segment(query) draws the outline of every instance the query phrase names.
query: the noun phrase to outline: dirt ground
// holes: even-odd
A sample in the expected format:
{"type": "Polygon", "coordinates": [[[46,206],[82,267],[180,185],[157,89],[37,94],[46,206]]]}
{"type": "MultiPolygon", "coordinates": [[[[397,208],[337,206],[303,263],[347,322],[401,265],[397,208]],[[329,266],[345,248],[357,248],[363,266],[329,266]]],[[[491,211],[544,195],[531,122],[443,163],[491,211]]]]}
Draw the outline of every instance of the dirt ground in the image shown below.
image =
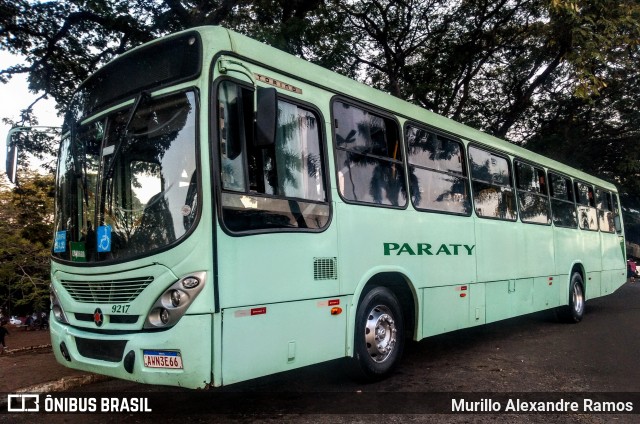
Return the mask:
{"type": "Polygon", "coordinates": [[[64,367],[56,362],[52,353],[49,331],[45,330],[37,330],[27,331],[19,327],[8,325],[9,336],[5,337],[6,350],[0,357],[0,392],[14,392],[21,389],[56,380],[64,377],[77,376],[84,373],[64,367]]]}
{"type": "Polygon", "coordinates": [[[21,349],[27,347],[47,345],[51,344],[50,336],[48,330],[37,330],[27,331],[20,327],[12,325],[6,325],[5,328],[11,333],[5,339],[5,343],[9,352],[13,350],[21,349]]]}

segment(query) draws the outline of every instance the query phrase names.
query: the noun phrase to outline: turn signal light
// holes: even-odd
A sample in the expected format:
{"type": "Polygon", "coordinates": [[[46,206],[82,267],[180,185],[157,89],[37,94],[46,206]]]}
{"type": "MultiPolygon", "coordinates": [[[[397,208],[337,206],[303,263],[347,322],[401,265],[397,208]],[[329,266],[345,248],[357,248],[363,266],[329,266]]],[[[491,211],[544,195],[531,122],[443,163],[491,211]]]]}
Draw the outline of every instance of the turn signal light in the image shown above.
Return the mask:
{"type": "Polygon", "coordinates": [[[342,308],[340,307],[333,307],[331,310],[331,315],[338,315],[342,313],[342,308]]]}

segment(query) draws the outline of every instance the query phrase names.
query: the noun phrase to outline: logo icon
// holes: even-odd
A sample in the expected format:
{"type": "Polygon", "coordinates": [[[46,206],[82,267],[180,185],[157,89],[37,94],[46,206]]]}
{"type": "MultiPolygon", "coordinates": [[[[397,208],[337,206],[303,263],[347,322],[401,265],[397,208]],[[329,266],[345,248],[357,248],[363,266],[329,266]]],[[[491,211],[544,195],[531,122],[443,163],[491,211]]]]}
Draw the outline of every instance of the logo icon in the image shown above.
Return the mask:
{"type": "Polygon", "coordinates": [[[7,412],[38,412],[40,408],[39,407],[39,394],[9,394],[8,399],[7,412]]]}
{"type": "Polygon", "coordinates": [[[94,311],[93,318],[94,322],[98,327],[102,326],[104,320],[104,316],[100,308],[98,308],[94,311]]]}

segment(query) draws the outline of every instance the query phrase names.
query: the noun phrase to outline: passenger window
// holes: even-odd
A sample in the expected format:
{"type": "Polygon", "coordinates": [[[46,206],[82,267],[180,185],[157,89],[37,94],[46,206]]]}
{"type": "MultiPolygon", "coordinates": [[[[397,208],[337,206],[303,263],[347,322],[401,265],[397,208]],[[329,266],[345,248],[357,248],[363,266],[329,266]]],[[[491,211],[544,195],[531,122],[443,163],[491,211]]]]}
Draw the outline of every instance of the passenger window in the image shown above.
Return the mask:
{"type": "MultiPolygon", "coordinates": [[[[615,225],[615,220],[616,216],[619,220],[620,215],[620,211],[619,207],[618,198],[617,194],[613,193],[612,198],[613,207],[614,219],[614,223],[615,225]]],[[[622,228],[620,224],[620,227],[615,229],[618,233],[622,233],[622,228]]]]}
{"type": "Polygon", "coordinates": [[[407,200],[402,153],[397,123],[393,120],[341,101],[334,101],[333,112],[336,146],[336,166],[339,192],[344,199],[349,201],[396,207],[405,207],[407,200]]]}
{"type": "Polygon", "coordinates": [[[514,221],[518,218],[515,203],[510,168],[508,159],[504,157],[476,147],[469,147],[469,153],[474,203],[477,216],[514,221]]]}
{"type": "Polygon", "coordinates": [[[550,172],[549,175],[551,202],[553,221],[554,225],[561,227],[577,228],[578,223],[577,218],[576,207],[574,201],[574,197],[571,180],[567,178],[554,174],[550,172]]]}
{"type": "Polygon", "coordinates": [[[597,189],[595,190],[596,206],[597,210],[599,227],[601,231],[611,233],[615,232],[614,216],[611,195],[608,191],[597,189]]]}
{"type": "Polygon", "coordinates": [[[220,169],[222,189],[222,219],[227,228],[233,231],[280,229],[320,229],[327,225],[330,213],[325,186],[325,168],[321,145],[321,121],[313,111],[282,100],[278,100],[278,118],[275,145],[263,147],[253,143],[253,90],[229,81],[222,81],[218,89],[218,138],[220,154],[220,169]]]}
{"type": "Polygon", "coordinates": [[[521,221],[529,223],[534,223],[547,225],[551,223],[550,212],[550,204],[547,192],[547,186],[545,172],[543,169],[535,167],[531,165],[516,161],[515,164],[516,177],[521,221]]]}
{"type": "Polygon", "coordinates": [[[598,224],[597,211],[595,207],[595,200],[593,187],[587,184],[579,182],[575,182],[576,194],[576,199],[579,225],[581,229],[596,231],[598,230],[598,224]]]}
{"type": "Polygon", "coordinates": [[[408,148],[409,174],[409,181],[412,201],[415,208],[421,210],[430,210],[467,215],[471,214],[471,206],[469,192],[469,185],[464,165],[464,148],[462,143],[432,132],[412,126],[407,126],[405,136],[408,148]]]}

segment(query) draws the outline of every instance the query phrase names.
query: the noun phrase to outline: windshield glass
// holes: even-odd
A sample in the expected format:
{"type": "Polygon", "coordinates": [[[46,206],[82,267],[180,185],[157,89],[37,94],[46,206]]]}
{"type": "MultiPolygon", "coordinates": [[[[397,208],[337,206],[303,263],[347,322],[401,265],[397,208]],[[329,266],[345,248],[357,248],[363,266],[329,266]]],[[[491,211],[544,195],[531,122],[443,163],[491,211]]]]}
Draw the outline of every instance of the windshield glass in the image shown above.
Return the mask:
{"type": "Polygon", "coordinates": [[[147,254],[171,244],[185,235],[195,222],[198,208],[198,188],[196,160],[196,96],[192,91],[151,98],[147,95],[140,95],[134,105],[111,113],[97,120],[73,128],[62,141],[58,163],[55,226],[53,256],[61,259],[82,262],[97,262],[127,259],[147,254]]]}

